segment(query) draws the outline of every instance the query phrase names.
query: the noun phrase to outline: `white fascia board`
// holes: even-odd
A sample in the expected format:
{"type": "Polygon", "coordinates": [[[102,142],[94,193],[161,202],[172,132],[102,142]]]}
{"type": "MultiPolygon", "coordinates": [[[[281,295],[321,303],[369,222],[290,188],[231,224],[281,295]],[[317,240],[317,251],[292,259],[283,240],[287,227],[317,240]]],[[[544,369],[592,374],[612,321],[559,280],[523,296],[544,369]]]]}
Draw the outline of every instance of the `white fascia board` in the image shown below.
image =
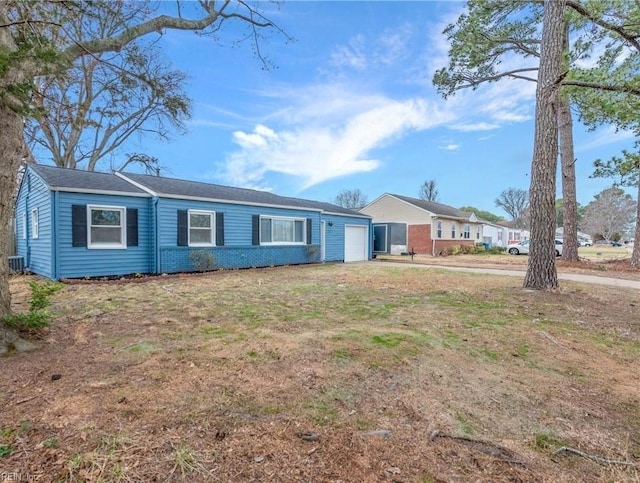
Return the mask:
{"type": "Polygon", "coordinates": [[[389,194],[387,193],[383,193],[383,194],[379,196],[375,199],[360,209],[359,211],[365,210],[367,208],[372,205],[385,196],[389,194]]]}

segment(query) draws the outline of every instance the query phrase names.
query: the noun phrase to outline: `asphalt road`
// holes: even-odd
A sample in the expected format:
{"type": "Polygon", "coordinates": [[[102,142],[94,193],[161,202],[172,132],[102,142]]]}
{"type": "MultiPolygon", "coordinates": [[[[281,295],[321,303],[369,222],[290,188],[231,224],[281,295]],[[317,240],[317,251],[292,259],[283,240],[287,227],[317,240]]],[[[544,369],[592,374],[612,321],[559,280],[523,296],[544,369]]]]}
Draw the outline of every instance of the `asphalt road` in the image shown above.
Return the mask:
{"type": "MultiPolygon", "coordinates": [[[[460,267],[411,263],[402,262],[402,263],[382,261],[357,262],[374,266],[382,266],[398,268],[403,267],[411,268],[432,269],[485,274],[509,276],[524,278],[526,272],[523,270],[499,269],[475,267],[460,267]]],[[[558,271],[558,280],[567,280],[577,282],[631,288],[640,290],[640,281],[629,280],[614,278],[571,273],[563,273],[558,271]]]]}

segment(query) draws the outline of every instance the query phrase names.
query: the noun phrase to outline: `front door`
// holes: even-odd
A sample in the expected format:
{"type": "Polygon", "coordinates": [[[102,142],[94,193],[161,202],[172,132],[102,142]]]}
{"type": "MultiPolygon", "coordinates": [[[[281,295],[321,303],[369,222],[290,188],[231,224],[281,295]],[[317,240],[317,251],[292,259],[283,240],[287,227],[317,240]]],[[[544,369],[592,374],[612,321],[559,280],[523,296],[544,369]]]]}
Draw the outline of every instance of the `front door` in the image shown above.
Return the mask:
{"type": "Polygon", "coordinates": [[[387,225],[378,225],[374,227],[374,234],[373,251],[379,253],[387,253],[387,225]]]}

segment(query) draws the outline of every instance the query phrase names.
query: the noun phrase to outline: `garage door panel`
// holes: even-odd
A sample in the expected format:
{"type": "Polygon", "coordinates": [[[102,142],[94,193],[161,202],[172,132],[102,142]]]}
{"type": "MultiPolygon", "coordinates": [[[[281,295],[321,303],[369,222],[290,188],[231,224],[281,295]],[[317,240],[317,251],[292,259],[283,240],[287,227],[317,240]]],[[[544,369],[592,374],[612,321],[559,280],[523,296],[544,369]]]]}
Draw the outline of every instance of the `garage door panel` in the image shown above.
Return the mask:
{"type": "Polygon", "coordinates": [[[368,259],[368,230],[366,226],[345,226],[345,253],[344,262],[362,261],[368,259]]]}

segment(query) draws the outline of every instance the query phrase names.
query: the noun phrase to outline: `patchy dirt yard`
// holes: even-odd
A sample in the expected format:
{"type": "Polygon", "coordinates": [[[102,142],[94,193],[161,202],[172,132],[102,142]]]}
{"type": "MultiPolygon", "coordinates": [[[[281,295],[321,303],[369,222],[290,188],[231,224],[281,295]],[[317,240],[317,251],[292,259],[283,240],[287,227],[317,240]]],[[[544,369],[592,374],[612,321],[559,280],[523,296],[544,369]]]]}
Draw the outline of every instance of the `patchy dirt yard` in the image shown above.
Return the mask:
{"type": "MultiPolygon", "coordinates": [[[[54,298],[55,323],[45,333],[41,351],[4,356],[0,376],[0,472],[5,480],[16,475],[41,481],[261,481],[296,482],[638,481],[640,477],[640,293],[636,290],[566,283],[555,293],[523,290],[518,278],[446,272],[442,270],[362,265],[329,265],[218,272],[194,276],[149,278],[139,283],[83,283],[66,285],[54,298]]],[[[11,281],[17,311],[27,305],[26,276],[11,281]]]]}

